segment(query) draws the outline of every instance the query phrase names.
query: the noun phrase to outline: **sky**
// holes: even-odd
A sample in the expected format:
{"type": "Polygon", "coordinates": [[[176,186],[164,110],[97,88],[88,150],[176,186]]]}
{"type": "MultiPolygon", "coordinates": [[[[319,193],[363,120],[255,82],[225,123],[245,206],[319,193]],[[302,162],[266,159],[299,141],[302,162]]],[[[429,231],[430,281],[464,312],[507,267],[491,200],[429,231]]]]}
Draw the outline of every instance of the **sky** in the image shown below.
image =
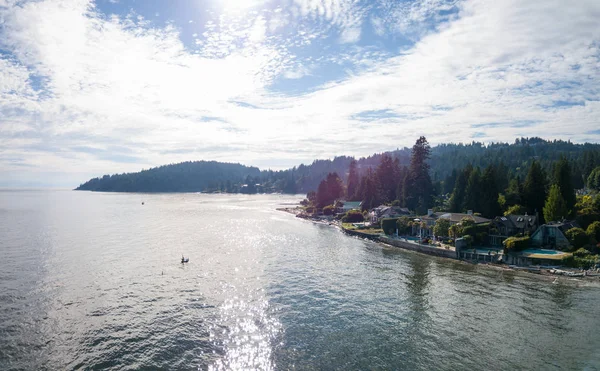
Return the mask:
{"type": "Polygon", "coordinates": [[[32,1],[0,0],[0,187],[75,187],[92,177],[139,170],[188,160],[218,160],[274,169],[282,169],[338,155],[363,156],[413,145],[418,136],[425,135],[431,144],[512,141],[518,136],[600,143],[600,0],[426,0],[418,1],[376,0],[51,0],[32,1]]]}

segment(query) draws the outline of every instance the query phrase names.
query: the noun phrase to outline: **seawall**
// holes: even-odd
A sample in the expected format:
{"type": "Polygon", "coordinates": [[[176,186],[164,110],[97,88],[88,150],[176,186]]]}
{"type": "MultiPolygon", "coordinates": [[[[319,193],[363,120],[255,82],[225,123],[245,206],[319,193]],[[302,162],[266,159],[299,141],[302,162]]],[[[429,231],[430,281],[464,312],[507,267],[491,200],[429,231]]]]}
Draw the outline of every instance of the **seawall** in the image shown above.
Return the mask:
{"type": "Polygon", "coordinates": [[[383,236],[379,236],[378,239],[381,242],[397,247],[404,249],[418,252],[430,255],[433,255],[448,258],[457,259],[456,251],[450,250],[442,249],[425,245],[422,245],[404,241],[383,236]]]}

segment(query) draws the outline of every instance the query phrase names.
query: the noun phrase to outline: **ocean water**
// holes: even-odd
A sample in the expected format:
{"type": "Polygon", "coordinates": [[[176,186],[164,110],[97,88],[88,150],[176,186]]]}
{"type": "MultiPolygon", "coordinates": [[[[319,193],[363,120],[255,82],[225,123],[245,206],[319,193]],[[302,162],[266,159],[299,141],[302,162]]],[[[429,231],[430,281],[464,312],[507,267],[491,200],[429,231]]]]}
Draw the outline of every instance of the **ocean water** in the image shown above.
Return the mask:
{"type": "Polygon", "coordinates": [[[271,195],[121,194],[62,191],[18,191],[0,190],[0,370],[134,369],[219,370],[237,369],[258,370],[318,369],[333,370],[476,370],[600,370],[600,289],[597,285],[564,278],[557,283],[520,273],[503,272],[390,248],[347,236],[332,227],[314,224],[274,209],[298,201],[300,197],[271,195]],[[191,259],[185,266],[180,263],[182,254],[191,259]]]}

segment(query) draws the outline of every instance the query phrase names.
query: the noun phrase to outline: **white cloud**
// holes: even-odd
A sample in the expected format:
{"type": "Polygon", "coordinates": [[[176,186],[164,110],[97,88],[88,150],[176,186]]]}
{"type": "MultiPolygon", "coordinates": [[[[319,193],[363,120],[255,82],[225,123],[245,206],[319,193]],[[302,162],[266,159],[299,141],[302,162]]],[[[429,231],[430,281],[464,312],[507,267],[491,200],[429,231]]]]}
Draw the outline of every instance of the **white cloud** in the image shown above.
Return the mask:
{"type": "MultiPolygon", "coordinates": [[[[438,10],[448,6],[446,2],[427,1],[405,8],[407,29],[420,29],[416,24],[433,21],[437,26],[424,33],[415,31],[419,41],[400,53],[375,47],[363,48],[351,44],[359,40],[368,9],[357,1],[295,0],[292,8],[265,3],[266,11],[222,13],[205,24],[195,51],[183,45],[174,26],[159,28],[136,16],[108,18],[97,13],[94,3],[80,0],[36,1],[0,8],[0,47],[11,54],[0,59],[0,141],[0,175],[14,177],[33,176],[45,168],[76,184],[91,175],[126,171],[183,160],[202,159],[268,163],[275,157],[286,164],[339,154],[364,155],[411,144],[422,133],[432,142],[469,141],[476,133],[492,140],[512,140],[519,135],[558,136],[576,141],[600,137],[589,132],[596,130],[600,117],[600,55],[599,2],[579,0],[576,5],[555,1],[499,1],[474,0],[456,4],[455,16],[437,19],[438,10]],[[298,93],[306,75],[314,79],[323,74],[321,67],[333,65],[349,69],[323,85],[298,93]],[[361,112],[385,110],[391,115],[371,122],[355,119],[361,112]],[[285,78],[294,94],[271,90],[271,83],[285,78]],[[347,45],[324,45],[329,31],[347,45]],[[554,107],[556,101],[580,103],[576,106],[554,107]],[[98,152],[80,150],[94,146],[98,152]]],[[[390,20],[369,16],[376,30],[389,32],[390,20]]]]}
{"type": "Polygon", "coordinates": [[[355,43],[359,41],[360,39],[361,34],[361,30],[358,26],[353,28],[349,28],[344,30],[341,35],[340,38],[340,42],[343,43],[355,43]]]}

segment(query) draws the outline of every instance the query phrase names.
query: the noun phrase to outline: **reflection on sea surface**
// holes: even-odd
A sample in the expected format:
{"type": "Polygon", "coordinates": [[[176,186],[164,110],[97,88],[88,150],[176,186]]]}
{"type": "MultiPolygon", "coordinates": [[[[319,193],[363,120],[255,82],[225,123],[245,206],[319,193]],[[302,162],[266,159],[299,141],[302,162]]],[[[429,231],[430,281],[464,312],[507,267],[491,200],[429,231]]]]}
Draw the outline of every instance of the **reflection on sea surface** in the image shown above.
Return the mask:
{"type": "Polygon", "coordinates": [[[112,194],[60,191],[0,192],[0,370],[93,368],[100,369],[411,369],[600,369],[597,309],[600,305],[600,291],[597,286],[581,285],[565,280],[555,283],[527,275],[489,269],[405,251],[346,236],[337,229],[304,221],[274,209],[282,203],[294,202],[298,197],[179,194],[112,194]],[[180,262],[182,253],[191,260],[183,266],[180,262]]]}

